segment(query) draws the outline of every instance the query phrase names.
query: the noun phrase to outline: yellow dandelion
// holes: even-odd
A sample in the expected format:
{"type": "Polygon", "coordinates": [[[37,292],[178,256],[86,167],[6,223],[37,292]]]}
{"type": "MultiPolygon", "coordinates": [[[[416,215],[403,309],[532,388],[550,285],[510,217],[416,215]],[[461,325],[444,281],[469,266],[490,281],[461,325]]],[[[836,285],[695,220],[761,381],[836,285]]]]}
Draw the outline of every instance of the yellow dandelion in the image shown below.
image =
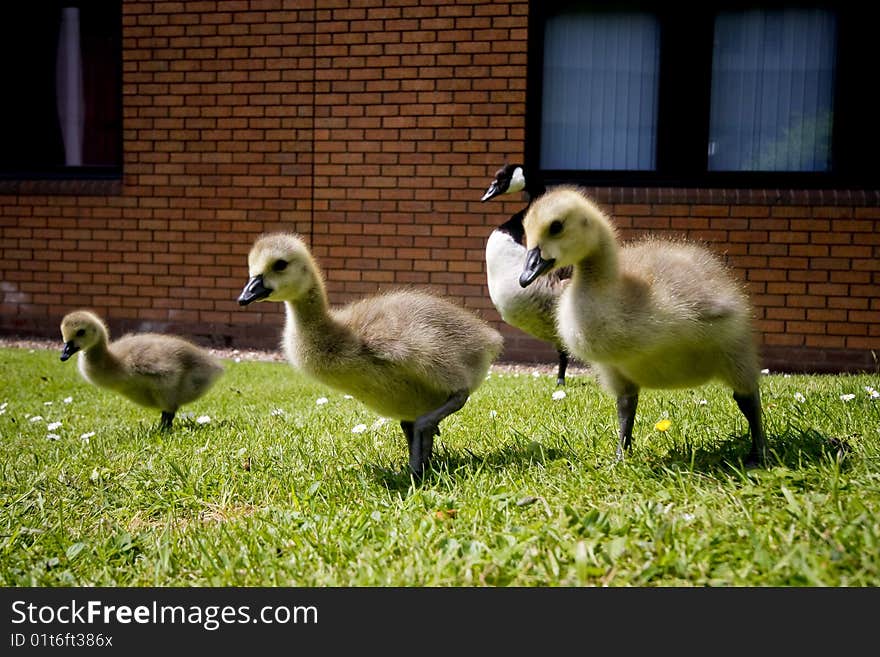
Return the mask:
{"type": "Polygon", "coordinates": [[[658,431],[665,432],[670,428],[672,424],[671,420],[665,418],[658,421],[653,427],[658,431]]]}

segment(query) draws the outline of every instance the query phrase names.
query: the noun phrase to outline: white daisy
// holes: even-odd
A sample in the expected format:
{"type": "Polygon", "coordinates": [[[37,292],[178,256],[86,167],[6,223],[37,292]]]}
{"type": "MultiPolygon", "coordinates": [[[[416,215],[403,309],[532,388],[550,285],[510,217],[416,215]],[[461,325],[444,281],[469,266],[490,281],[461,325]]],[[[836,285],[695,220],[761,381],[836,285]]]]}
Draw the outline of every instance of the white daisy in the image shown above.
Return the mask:
{"type": "Polygon", "coordinates": [[[703,406],[708,404],[707,400],[706,399],[702,399],[698,401],[698,405],[703,406]]]}
{"type": "Polygon", "coordinates": [[[286,413],[283,409],[279,408],[275,408],[270,411],[270,415],[273,416],[282,416],[286,413]]]}
{"type": "Polygon", "coordinates": [[[552,393],[552,399],[556,400],[560,400],[565,398],[566,396],[566,392],[562,390],[557,390],[552,393]]]}
{"type": "Polygon", "coordinates": [[[375,430],[381,428],[388,420],[388,419],[384,417],[380,417],[372,424],[371,429],[371,430],[375,430]]]}
{"type": "Polygon", "coordinates": [[[344,396],[343,394],[343,398],[347,400],[353,399],[353,396],[349,394],[345,394],[344,396]]]}
{"type": "Polygon", "coordinates": [[[367,426],[364,424],[356,424],[351,430],[352,433],[359,434],[364,432],[367,430],[367,426]]]}
{"type": "Polygon", "coordinates": [[[42,404],[45,406],[50,406],[54,403],[51,401],[46,401],[42,404]]]}
{"type": "Polygon", "coordinates": [[[761,374],[765,374],[765,375],[770,373],[770,370],[765,368],[761,370],[761,374]]]}
{"type": "Polygon", "coordinates": [[[80,435],[80,439],[86,442],[88,442],[91,437],[95,436],[95,432],[93,431],[89,431],[91,432],[87,432],[80,435]]]}
{"type": "Polygon", "coordinates": [[[494,418],[497,417],[497,411],[493,409],[489,411],[489,416],[490,418],[494,418]]]}
{"type": "Polygon", "coordinates": [[[60,439],[59,435],[54,433],[50,433],[48,434],[47,435],[47,439],[55,441],[60,439]]]}
{"type": "Polygon", "coordinates": [[[29,418],[30,423],[31,422],[38,422],[43,420],[43,417],[39,415],[35,415],[29,418]]]}
{"type": "Polygon", "coordinates": [[[207,415],[203,415],[196,418],[196,422],[199,424],[206,424],[211,422],[211,418],[207,415]]]}
{"type": "Polygon", "coordinates": [[[61,427],[63,422],[59,421],[58,421],[47,424],[47,428],[49,431],[53,431],[61,427]]]}
{"type": "Polygon", "coordinates": [[[535,370],[532,372],[532,376],[536,378],[540,377],[540,375],[539,371],[535,370]]]}
{"type": "Polygon", "coordinates": [[[840,395],[840,399],[845,402],[849,401],[855,398],[855,394],[849,393],[847,394],[840,395]]]}
{"type": "Polygon", "coordinates": [[[802,403],[806,401],[806,400],[805,396],[801,393],[799,392],[795,392],[794,394],[794,398],[797,402],[802,403]]]}
{"type": "Polygon", "coordinates": [[[64,402],[62,403],[68,404],[72,403],[73,399],[73,397],[72,396],[68,396],[62,400],[64,402]]]}
{"type": "Polygon", "coordinates": [[[329,402],[328,398],[324,397],[321,397],[316,400],[316,404],[319,405],[323,405],[328,403],[329,402]]]}

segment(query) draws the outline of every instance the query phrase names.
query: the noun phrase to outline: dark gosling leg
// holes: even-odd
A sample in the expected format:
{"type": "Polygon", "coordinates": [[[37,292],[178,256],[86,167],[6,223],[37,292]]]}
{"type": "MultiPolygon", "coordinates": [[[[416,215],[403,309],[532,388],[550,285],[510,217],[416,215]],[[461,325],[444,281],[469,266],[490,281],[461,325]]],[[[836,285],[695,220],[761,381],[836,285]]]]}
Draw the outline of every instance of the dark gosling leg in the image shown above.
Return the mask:
{"type": "Polygon", "coordinates": [[[421,459],[421,448],[420,444],[414,444],[414,422],[403,420],[399,423],[407,440],[410,459],[411,463],[414,457],[421,459]]]}
{"type": "Polygon", "coordinates": [[[172,426],[172,422],[175,416],[175,411],[162,411],[160,424],[160,428],[164,430],[170,430],[172,426]]]}
{"type": "Polygon", "coordinates": [[[414,476],[418,479],[422,477],[431,457],[433,445],[433,439],[435,435],[440,435],[439,424],[443,419],[462,408],[469,397],[468,391],[462,390],[452,394],[442,406],[417,418],[413,424],[413,437],[410,443],[410,468],[414,476]]]}
{"type": "Polygon", "coordinates": [[[617,448],[617,461],[623,460],[625,451],[629,450],[632,442],[632,434],[638,401],[638,392],[621,395],[617,397],[617,410],[619,426],[619,440],[617,448]]]}
{"type": "Polygon", "coordinates": [[[747,459],[748,464],[765,464],[767,459],[767,444],[762,422],[762,408],[759,391],[757,390],[752,394],[740,394],[735,392],[733,396],[740,410],[748,421],[752,442],[752,447],[747,459]]]}
{"type": "Polygon", "coordinates": [[[565,376],[568,363],[568,354],[562,350],[558,351],[559,357],[559,361],[557,378],[556,382],[558,386],[565,384],[565,376]]]}

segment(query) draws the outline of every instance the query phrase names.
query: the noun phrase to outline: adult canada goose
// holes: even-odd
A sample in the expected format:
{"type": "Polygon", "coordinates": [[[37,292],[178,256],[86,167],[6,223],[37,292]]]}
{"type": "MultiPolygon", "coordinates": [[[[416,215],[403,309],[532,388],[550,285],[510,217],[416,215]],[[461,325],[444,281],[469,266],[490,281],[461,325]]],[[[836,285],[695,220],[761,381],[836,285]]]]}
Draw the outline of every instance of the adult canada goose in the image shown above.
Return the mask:
{"type": "Polygon", "coordinates": [[[206,393],[223,371],[220,361],[194,344],[180,337],[153,333],[132,334],[124,336],[108,345],[109,332],[103,321],[95,314],[86,310],[78,310],[65,315],[60,326],[64,345],[60,358],[64,362],[78,351],[82,351],[79,360],[79,370],[84,379],[95,385],[112,390],[143,406],[161,409],[161,428],[170,429],[176,412],[179,407],[197,399],[206,393]]]}
{"type": "Polygon", "coordinates": [[[503,348],[503,337],[484,321],[456,304],[427,292],[406,289],[374,295],[336,309],[330,309],[322,273],[301,238],[288,232],[263,235],[254,242],[248,257],[250,279],[237,299],[242,306],[257,301],[283,301],[287,312],[282,346],[291,365],[310,377],[333,388],[348,393],[382,416],[398,419],[409,444],[409,468],[417,478],[421,477],[431,456],[434,435],[439,435],[439,422],[460,409],[485,378],[490,365],[503,348]]]}
{"type": "Polygon", "coordinates": [[[554,345],[558,353],[557,385],[564,385],[568,360],[568,354],[556,330],[555,321],[556,305],[561,292],[571,275],[570,268],[557,269],[553,274],[541,278],[526,290],[517,283],[527,254],[524,242],[523,218],[531,202],[546,191],[540,176],[530,173],[526,175],[523,165],[514,163],[506,165],[497,171],[494,179],[482,197],[483,202],[498,196],[524,191],[529,199],[527,205],[493,230],[486,244],[487,281],[491,300],[505,322],[531,335],[554,345]]]}
{"type": "Polygon", "coordinates": [[[557,323],[560,335],[571,353],[595,365],[603,386],[616,396],[619,425],[618,459],[630,445],[640,388],[690,388],[716,378],[733,388],[733,396],[749,424],[752,441],[749,462],[766,458],[766,441],[762,425],[758,358],[752,330],[752,311],[746,294],[721,260],[704,247],[690,242],[648,238],[621,247],[611,222],[580,188],[556,187],[532,204],[524,220],[528,253],[519,283],[530,286],[541,274],[561,266],[573,265],[573,277],[559,301],[557,323]]]}

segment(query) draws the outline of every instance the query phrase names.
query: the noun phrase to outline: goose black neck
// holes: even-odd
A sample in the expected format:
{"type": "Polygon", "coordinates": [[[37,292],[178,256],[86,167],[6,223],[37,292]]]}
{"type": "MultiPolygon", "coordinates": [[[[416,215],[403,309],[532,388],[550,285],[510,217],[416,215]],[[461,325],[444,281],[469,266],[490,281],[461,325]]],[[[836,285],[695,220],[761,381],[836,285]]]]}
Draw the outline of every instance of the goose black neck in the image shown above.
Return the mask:
{"type": "Polygon", "coordinates": [[[527,208],[524,209],[511,216],[507,221],[498,226],[496,230],[508,234],[518,244],[524,244],[524,232],[523,219],[527,208]]]}
{"type": "Polygon", "coordinates": [[[529,204],[537,198],[546,192],[546,187],[540,175],[530,172],[526,176],[526,184],[524,190],[528,196],[528,202],[529,204]]]}

